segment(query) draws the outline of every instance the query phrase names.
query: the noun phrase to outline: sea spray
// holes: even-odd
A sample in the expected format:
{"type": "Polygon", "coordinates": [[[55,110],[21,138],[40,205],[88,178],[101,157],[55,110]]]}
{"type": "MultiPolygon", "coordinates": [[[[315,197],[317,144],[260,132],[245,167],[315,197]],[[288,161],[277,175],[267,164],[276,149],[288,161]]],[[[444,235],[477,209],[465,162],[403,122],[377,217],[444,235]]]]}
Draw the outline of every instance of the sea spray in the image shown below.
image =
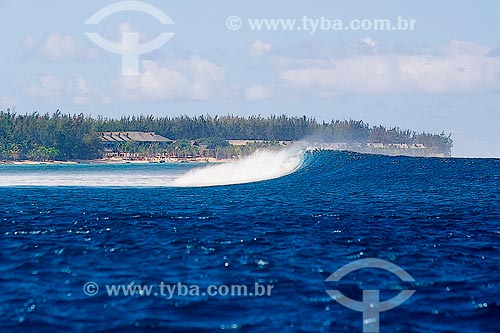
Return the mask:
{"type": "Polygon", "coordinates": [[[296,147],[278,151],[264,150],[258,151],[249,156],[233,162],[222,164],[212,165],[202,168],[191,170],[175,179],[172,183],[173,186],[184,187],[195,187],[236,184],[248,183],[277,178],[287,175],[299,168],[302,163],[303,159],[304,150],[296,147]]]}

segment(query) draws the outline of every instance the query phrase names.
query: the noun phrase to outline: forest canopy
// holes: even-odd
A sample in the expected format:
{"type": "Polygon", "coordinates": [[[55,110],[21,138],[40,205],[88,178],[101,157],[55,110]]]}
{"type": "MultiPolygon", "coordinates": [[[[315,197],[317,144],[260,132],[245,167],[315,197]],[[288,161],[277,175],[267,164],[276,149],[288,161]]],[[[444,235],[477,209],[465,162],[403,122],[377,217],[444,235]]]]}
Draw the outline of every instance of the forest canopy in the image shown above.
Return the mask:
{"type": "Polygon", "coordinates": [[[58,111],[52,114],[40,114],[36,112],[29,114],[20,114],[8,110],[0,112],[0,159],[5,160],[29,159],[36,160],[59,159],[91,159],[101,157],[103,149],[98,132],[111,131],[134,131],[153,132],[174,140],[183,139],[218,138],[223,140],[267,140],[271,141],[290,140],[295,141],[309,137],[317,141],[355,143],[420,144],[442,154],[449,155],[452,147],[452,140],[449,135],[442,134],[420,133],[395,127],[371,126],[363,121],[353,120],[333,120],[329,122],[319,122],[310,117],[292,117],[284,115],[267,117],[257,116],[244,117],[232,115],[220,116],[201,115],[197,116],[156,117],[151,115],[125,116],[118,119],[99,117],[95,118],[81,114],[64,114],[58,111]]]}

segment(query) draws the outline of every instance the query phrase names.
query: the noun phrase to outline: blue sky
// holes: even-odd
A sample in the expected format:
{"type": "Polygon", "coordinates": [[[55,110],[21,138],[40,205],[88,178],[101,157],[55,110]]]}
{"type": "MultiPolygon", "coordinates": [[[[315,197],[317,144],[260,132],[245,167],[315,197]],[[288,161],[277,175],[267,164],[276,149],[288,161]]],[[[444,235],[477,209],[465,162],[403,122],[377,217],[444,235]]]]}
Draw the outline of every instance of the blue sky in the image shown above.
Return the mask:
{"type": "Polygon", "coordinates": [[[453,133],[455,156],[500,157],[500,49],[498,13],[500,6],[497,1],[466,2],[446,1],[403,2],[399,1],[320,1],[309,2],[271,1],[145,1],[168,15],[176,24],[164,26],[151,16],[135,12],[116,13],[94,26],[84,25],[85,21],[98,10],[117,1],[0,0],[1,41],[0,109],[15,107],[18,113],[37,111],[44,113],[59,109],[66,113],[81,113],[117,117],[126,114],[180,115],[211,114],[261,115],[280,114],[313,116],[319,120],[342,119],[362,119],[373,125],[399,126],[420,131],[453,133]],[[395,19],[399,17],[416,20],[415,31],[282,31],[252,31],[247,19],[300,19],[305,16],[312,19],[324,18],[348,21],[354,19],[395,19]],[[161,48],[140,56],[139,76],[121,75],[121,57],[100,48],[85,36],[85,32],[97,32],[111,41],[119,41],[123,32],[139,32],[143,43],[166,31],[176,35],[161,48]],[[234,32],[226,27],[226,19],[233,15],[241,18],[243,25],[234,32]]]}

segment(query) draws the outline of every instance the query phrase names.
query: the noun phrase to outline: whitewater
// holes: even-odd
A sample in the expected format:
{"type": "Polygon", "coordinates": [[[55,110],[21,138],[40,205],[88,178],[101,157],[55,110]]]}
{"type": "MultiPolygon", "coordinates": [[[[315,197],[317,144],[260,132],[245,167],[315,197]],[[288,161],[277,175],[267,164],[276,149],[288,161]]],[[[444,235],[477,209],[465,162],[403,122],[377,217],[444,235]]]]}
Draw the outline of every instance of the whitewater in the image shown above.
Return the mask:
{"type": "Polygon", "coordinates": [[[303,151],[298,151],[289,149],[280,151],[258,151],[246,158],[241,159],[232,163],[222,164],[192,170],[177,178],[172,182],[172,186],[193,187],[223,185],[247,183],[272,179],[281,177],[291,173],[299,168],[303,160],[303,151]]]}
{"type": "Polygon", "coordinates": [[[43,186],[56,187],[60,186],[81,187],[197,187],[238,184],[254,182],[278,178],[291,173],[300,168],[304,159],[304,150],[297,147],[280,150],[261,150],[233,162],[219,163],[201,166],[197,163],[189,164],[182,164],[178,163],[134,165],[130,164],[109,165],[101,164],[59,165],[0,165],[0,187],[23,186],[43,186]]]}

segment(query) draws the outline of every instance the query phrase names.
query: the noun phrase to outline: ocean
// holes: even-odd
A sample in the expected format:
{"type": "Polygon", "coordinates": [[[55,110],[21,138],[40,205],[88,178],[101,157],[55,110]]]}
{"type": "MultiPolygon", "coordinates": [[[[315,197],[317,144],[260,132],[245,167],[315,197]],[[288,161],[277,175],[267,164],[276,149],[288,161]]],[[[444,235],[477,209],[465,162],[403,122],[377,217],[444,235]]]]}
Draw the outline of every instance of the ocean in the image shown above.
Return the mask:
{"type": "Polygon", "coordinates": [[[212,165],[189,163],[180,164],[68,165],[0,165],[0,316],[0,332],[278,332],[485,332],[500,332],[500,159],[419,158],[366,155],[347,152],[315,150],[261,153],[236,163],[212,165]],[[403,290],[415,290],[407,300],[384,311],[365,301],[374,290],[380,302],[394,299],[403,290]],[[336,290],[368,307],[352,309],[331,297],[326,290],[336,290]],[[355,262],[361,266],[335,280],[330,279],[333,273],[355,262]],[[398,270],[386,271],[389,266],[373,267],[377,260],[396,265],[398,270]],[[376,316],[363,316],[370,307],[375,309],[376,316]],[[405,271],[411,279],[400,278],[405,271]]]}

